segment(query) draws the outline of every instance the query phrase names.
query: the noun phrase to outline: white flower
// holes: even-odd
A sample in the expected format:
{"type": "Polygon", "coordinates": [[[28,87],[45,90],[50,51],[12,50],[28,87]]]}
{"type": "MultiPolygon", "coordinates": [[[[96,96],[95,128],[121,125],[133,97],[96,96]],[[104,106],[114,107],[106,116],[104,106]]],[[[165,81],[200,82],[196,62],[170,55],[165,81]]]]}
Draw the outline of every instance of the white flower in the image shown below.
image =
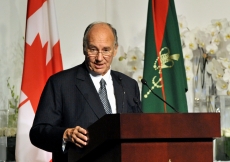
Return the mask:
{"type": "Polygon", "coordinates": [[[198,46],[197,45],[195,37],[195,34],[191,32],[187,32],[186,34],[185,32],[185,38],[183,39],[184,41],[185,46],[193,50],[196,50],[198,46]]]}
{"type": "Polygon", "coordinates": [[[222,49],[219,49],[216,54],[218,60],[226,60],[227,59],[228,61],[228,55],[229,55],[227,51],[222,49]]]}
{"type": "Polygon", "coordinates": [[[206,52],[210,54],[215,54],[217,52],[218,48],[216,44],[208,44],[206,47],[206,52]]]}
{"type": "Polygon", "coordinates": [[[227,90],[228,88],[228,83],[221,79],[219,79],[218,81],[217,79],[216,86],[217,90],[224,91],[222,90],[227,90]]]}
{"type": "Polygon", "coordinates": [[[128,62],[134,62],[132,61],[137,62],[142,61],[144,58],[144,53],[143,52],[139,50],[140,49],[136,47],[131,49],[127,52],[127,58],[128,62]]]}
{"type": "Polygon", "coordinates": [[[212,59],[212,61],[207,63],[206,68],[207,72],[212,75],[213,80],[217,81],[218,80],[222,78],[224,73],[224,71],[221,64],[216,59],[212,59]]]}
{"type": "Polygon", "coordinates": [[[230,69],[230,60],[227,58],[219,58],[218,60],[223,66],[223,68],[230,69]]]}
{"type": "Polygon", "coordinates": [[[186,71],[186,77],[187,81],[194,81],[192,80],[194,77],[194,75],[192,71],[190,70],[188,71],[186,71]]]}
{"type": "Polygon", "coordinates": [[[211,25],[210,25],[206,28],[206,32],[210,34],[212,37],[217,36],[219,31],[218,30],[215,26],[211,25]]]}
{"type": "Polygon", "coordinates": [[[128,67],[127,65],[127,71],[130,72],[135,72],[139,69],[143,69],[143,66],[141,61],[137,62],[139,61],[132,61],[134,62],[129,62],[127,63],[128,67]]]}
{"type": "Polygon", "coordinates": [[[187,29],[187,25],[186,18],[185,16],[179,15],[178,18],[179,30],[182,31],[186,30],[187,29]]]}
{"type": "Polygon", "coordinates": [[[121,71],[125,73],[127,72],[127,69],[123,67],[126,67],[127,65],[127,60],[126,59],[122,59],[122,60],[117,57],[119,56],[114,57],[117,59],[113,59],[112,65],[111,66],[113,70],[121,71]]]}
{"type": "Polygon", "coordinates": [[[186,72],[186,78],[188,82],[190,81],[194,81],[192,80],[194,77],[195,76],[191,73],[187,74],[186,72]]]}
{"type": "Polygon", "coordinates": [[[187,74],[187,72],[192,72],[193,69],[192,68],[193,66],[191,61],[189,61],[185,60],[184,63],[185,69],[187,74]]]}
{"type": "Polygon", "coordinates": [[[217,68],[215,69],[213,75],[212,73],[213,80],[217,80],[223,78],[224,72],[224,71],[221,67],[220,65],[219,67],[215,67],[217,68]]]}
{"type": "Polygon", "coordinates": [[[218,46],[220,44],[221,40],[219,35],[215,35],[214,37],[213,35],[211,42],[217,45],[218,46]]]}
{"type": "Polygon", "coordinates": [[[225,69],[224,71],[223,80],[226,82],[230,83],[230,69],[225,69]]]}
{"type": "Polygon", "coordinates": [[[224,19],[215,19],[211,20],[212,25],[213,25],[218,28],[221,29],[226,27],[227,25],[228,27],[228,23],[226,18],[224,19]]]}
{"type": "Polygon", "coordinates": [[[190,48],[186,47],[185,47],[181,50],[183,50],[183,54],[184,60],[189,60],[190,61],[193,57],[193,52],[190,48]]]}
{"type": "Polygon", "coordinates": [[[230,40],[230,27],[228,27],[226,28],[221,30],[221,34],[223,37],[224,41],[226,41],[230,40]]]}
{"type": "Polygon", "coordinates": [[[199,47],[203,48],[207,47],[205,46],[210,43],[212,39],[211,35],[203,31],[200,30],[196,32],[196,41],[199,46],[199,47]]]}
{"type": "Polygon", "coordinates": [[[186,75],[187,81],[192,81],[193,77],[194,77],[193,70],[193,65],[191,61],[185,60],[184,63],[185,68],[186,72],[186,75]]]}
{"type": "MultiPolygon", "coordinates": [[[[140,72],[142,77],[143,70],[143,66],[144,62],[143,63],[144,58],[144,54],[138,47],[130,48],[129,49],[127,53],[125,53],[123,48],[124,47],[120,46],[120,53],[121,53],[119,58],[113,60],[112,69],[115,70],[119,71],[131,77],[140,77],[140,72]]],[[[138,78],[134,78],[137,80],[138,82],[138,78]]],[[[141,83],[140,84],[141,86],[141,83]]]]}
{"type": "Polygon", "coordinates": [[[206,69],[209,74],[212,74],[214,72],[215,68],[212,61],[210,62],[208,62],[206,66],[206,69]]]}

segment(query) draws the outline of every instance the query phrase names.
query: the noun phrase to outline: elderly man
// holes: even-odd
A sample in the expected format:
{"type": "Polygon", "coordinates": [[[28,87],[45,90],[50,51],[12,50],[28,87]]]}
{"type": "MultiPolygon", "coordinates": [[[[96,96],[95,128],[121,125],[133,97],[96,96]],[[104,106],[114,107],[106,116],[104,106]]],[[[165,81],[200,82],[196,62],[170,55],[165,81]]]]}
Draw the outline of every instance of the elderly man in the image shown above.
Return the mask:
{"type": "Polygon", "coordinates": [[[115,113],[134,113],[139,111],[140,94],[138,86],[136,81],[121,73],[111,70],[111,64],[114,56],[116,55],[118,47],[118,40],[116,31],[110,24],[102,22],[97,22],[89,25],[86,29],[83,40],[83,49],[85,57],[85,60],[82,64],[72,68],[58,73],[50,77],[47,82],[42,94],[40,100],[33,124],[33,125],[30,131],[30,138],[33,145],[42,149],[53,153],[53,162],[67,162],[68,158],[66,153],[68,149],[66,146],[70,143],[74,144],[80,149],[87,145],[88,141],[87,128],[89,126],[106,114],[115,113]]]}

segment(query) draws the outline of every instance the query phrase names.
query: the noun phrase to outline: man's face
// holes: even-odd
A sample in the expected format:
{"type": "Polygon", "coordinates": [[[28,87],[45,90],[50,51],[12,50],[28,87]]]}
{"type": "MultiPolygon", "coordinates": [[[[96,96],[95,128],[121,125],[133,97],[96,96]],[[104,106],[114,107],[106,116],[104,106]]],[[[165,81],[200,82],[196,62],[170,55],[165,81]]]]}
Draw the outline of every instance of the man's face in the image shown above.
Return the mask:
{"type": "Polygon", "coordinates": [[[110,28],[105,24],[95,24],[90,30],[88,34],[88,38],[87,47],[85,55],[86,55],[86,60],[90,70],[94,72],[99,75],[104,75],[109,69],[113,59],[117,52],[117,47],[114,43],[114,36],[110,28]]]}

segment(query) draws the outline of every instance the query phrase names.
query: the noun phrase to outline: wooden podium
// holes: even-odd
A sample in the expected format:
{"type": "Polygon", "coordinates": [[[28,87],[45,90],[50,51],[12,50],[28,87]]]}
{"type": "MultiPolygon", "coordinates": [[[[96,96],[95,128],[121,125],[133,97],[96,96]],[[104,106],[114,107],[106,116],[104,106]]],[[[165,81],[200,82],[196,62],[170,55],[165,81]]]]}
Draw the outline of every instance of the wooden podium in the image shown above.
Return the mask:
{"type": "Polygon", "coordinates": [[[116,114],[106,115],[100,119],[88,128],[90,140],[88,145],[83,149],[79,149],[75,147],[71,147],[68,152],[69,162],[196,162],[213,162],[213,138],[220,137],[220,113],[163,113],[161,114],[116,114]]]}

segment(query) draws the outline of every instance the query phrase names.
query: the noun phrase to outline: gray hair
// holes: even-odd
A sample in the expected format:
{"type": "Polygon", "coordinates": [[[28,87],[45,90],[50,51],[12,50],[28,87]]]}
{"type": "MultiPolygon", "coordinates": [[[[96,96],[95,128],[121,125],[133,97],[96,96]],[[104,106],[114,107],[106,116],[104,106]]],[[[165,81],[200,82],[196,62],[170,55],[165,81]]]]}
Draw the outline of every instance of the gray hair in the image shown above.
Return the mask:
{"type": "Polygon", "coordinates": [[[88,40],[88,34],[90,30],[94,25],[99,24],[105,24],[109,26],[107,27],[110,27],[114,36],[114,41],[115,39],[114,44],[117,45],[118,45],[118,41],[117,32],[115,28],[110,24],[105,22],[94,22],[90,24],[89,24],[84,33],[83,42],[83,48],[84,52],[86,51],[88,40]]]}

